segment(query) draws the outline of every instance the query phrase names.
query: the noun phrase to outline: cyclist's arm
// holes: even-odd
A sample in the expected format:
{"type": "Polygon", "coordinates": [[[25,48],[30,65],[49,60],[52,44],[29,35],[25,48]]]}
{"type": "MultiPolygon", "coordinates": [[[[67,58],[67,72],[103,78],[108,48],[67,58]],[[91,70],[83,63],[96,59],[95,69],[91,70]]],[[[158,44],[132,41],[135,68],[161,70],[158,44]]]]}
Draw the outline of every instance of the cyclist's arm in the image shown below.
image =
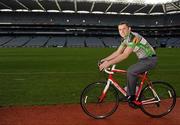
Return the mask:
{"type": "Polygon", "coordinates": [[[99,67],[99,69],[100,71],[107,68],[111,65],[115,64],[122,61],[128,57],[133,51],[133,48],[128,46],[129,47],[126,47],[124,51],[122,51],[124,52],[120,54],[114,58],[108,61],[103,62],[99,67]]]}
{"type": "Polygon", "coordinates": [[[122,53],[117,56],[115,57],[117,58],[113,58],[112,60],[109,60],[109,65],[112,65],[120,62],[124,60],[133,52],[133,48],[128,46],[127,46],[123,52],[124,53],[122,53]]]}
{"type": "Polygon", "coordinates": [[[110,65],[115,64],[122,61],[128,57],[133,51],[133,50],[138,42],[140,41],[140,38],[138,36],[134,36],[131,41],[133,42],[129,42],[127,46],[123,52],[123,53],[119,55],[115,58],[111,60],[109,60],[110,65]]]}
{"type": "Polygon", "coordinates": [[[118,49],[109,56],[101,60],[103,62],[105,61],[109,61],[113,59],[119,55],[122,54],[125,49],[125,47],[124,46],[120,46],[118,49]]]}

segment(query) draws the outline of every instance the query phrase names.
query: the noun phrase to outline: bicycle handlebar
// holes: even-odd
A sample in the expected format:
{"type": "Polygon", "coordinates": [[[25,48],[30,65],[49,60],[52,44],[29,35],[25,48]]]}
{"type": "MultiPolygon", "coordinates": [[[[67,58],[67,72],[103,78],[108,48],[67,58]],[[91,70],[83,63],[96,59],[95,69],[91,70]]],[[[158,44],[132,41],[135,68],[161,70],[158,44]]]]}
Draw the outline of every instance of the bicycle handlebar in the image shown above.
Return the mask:
{"type": "MultiPolygon", "coordinates": [[[[115,63],[111,68],[103,69],[102,71],[106,72],[108,74],[113,74],[115,73],[111,71],[114,70],[116,66],[115,63]]],[[[98,61],[98,66],[102,63],[104,62],[98,61]]]]}
{"type": "Polygon", "coordinates": [[[116,66],[115,63],[111,68],[103,69],[105,70],[102,70],[108,74],[113,74],[115,73],[111,71],[114,70],[116,66]]]}

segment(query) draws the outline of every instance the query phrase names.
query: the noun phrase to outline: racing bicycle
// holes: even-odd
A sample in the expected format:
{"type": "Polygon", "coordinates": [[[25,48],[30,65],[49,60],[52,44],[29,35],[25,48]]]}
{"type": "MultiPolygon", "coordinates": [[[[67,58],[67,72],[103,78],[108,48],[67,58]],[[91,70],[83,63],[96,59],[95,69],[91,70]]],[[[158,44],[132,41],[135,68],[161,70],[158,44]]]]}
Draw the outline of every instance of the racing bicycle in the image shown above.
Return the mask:
{"type": "MultiPolygon", "coordinates": [[[[108,78],[107,81],[103,82],[98,82],[92,83],[85,87],[81,94],[80,101],[81,106],[84,112],[88,115],[96,119],[102,119],[107,117],[113,114],[117,109],[120,101],[124,101],[120,98],[120,94],[124,96],[125,98],[127,95],[127,91],[124,87],[120,86],[120,81],[119,84],[115,78],[114,79],[114,74],[126,74],[127,72],[126,70],[116,69],[116,65],[111,66],[113,67],[103,70],[108,74],[108,78]]],[[[161,81],[151,81],[148,77],[148,72],[144,72],[143,74],[139,74],[137,75],[140,82],[140,83],[136,92],[135,97],[136,95],[135,102],[140,110],[147,115],[154,118],[159,118],[164,116],[171,112],[175,106],[176,102],[176,93],[174,89],[169,83],[161,81]]]]}

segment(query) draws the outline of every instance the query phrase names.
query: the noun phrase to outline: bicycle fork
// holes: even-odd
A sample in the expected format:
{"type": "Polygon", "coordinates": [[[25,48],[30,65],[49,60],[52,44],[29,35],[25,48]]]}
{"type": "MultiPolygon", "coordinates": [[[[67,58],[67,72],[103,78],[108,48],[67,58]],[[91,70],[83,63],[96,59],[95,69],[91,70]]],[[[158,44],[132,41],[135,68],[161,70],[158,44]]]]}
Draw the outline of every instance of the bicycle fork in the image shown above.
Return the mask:
{"type": "Polygon", "coordinates": [[[105,97],[108,89],[109,89],[110,84],[111,84],[110,80],[108,80],[104,89],[102,93],[99,98],[98,102],[101,103],[105,97]]]}

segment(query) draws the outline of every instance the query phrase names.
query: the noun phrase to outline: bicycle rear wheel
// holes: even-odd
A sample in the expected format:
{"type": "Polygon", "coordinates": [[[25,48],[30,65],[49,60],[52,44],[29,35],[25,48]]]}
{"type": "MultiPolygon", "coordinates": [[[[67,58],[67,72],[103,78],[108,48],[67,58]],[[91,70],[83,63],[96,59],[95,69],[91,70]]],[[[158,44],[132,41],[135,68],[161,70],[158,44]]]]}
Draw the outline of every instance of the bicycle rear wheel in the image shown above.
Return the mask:
{"type": "Polygon", "coordinates": [[[97,119],[102,119],[107,117],[113,114],[116,110],[119,104],[119,98],[118,93],[114,86],[110,85],[104,98],[101,102],[100,99],[100,98],[104,89],[106,85],[105,82],[97,82],[89,85],[84,89],[81,95],[80,102],[82,108],[85,113],[90,116],[97,119]]]}
{"type": "Polygon", "coordinates": [[[159,81],[155,81],[157,82],[152,82],[152,86],[146,86],[142,91],[140,97],[140,99],[142,103],[141,110],[146,114],[152,117],[157,118],[164,116],[171,112],[174,107],[176,103],[176,95],[175,91],[172,86],[165,82],[159,81]]]}

